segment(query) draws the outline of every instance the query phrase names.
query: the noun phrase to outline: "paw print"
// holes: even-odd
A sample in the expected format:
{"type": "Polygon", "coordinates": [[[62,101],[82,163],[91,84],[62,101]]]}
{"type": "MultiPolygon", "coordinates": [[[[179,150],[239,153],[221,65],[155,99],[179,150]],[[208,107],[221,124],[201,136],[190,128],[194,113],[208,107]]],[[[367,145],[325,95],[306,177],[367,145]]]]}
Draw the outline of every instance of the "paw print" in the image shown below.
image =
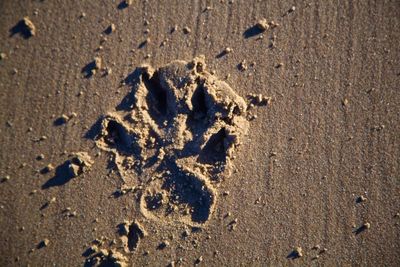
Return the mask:
{"type": "Polygon", "coordinates": [[[139,69],[126,81],[133,86],[132,91],[116,109],[101,118],[99,134],[95,138],[97,146],[113,153],[115,165],[126,184],[142,188],[140,199],[140,210],[145,217],[163,223],[182,223],[194,226],[201,226],[207,222],[214,211],[217,199],[217,191],[214,186],[221,181],[222,175],[229,175],[234,152],[240,144],[241,138],[247,133],[249,125],[246,116],[247,105],[243,98],[237,95],[228,84],[206,71],[205,58],[198,57],[189,62],[177,61],[155,70],[148,65],[139,69]]]}

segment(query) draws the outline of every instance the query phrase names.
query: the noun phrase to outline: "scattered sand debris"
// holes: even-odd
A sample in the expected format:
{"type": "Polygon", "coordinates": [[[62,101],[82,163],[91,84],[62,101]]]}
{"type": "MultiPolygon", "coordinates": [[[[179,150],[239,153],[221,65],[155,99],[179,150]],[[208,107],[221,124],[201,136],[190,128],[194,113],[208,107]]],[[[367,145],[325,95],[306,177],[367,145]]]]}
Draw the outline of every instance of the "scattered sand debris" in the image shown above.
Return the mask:
{"type": "Polygon", "coordinates": [[[51,163],[49,164],[41,170],[41,173],[44,174],[48,173],[54,170],[54,167],[51,163]]]}
{"type": "Polygon", "coordinates": [[[183,33],[186,34],[190,34],[191,33],[191,29],[188,27],[184,27],[183,29],[183,33]]]}
{"type": "Polygon", "coordinates": [[[224,50],[224,53],[227,54],[232,52],[234,50],[232,48],[228,47],[227,46],[224,50]]]}
{"type": "Polygon", "coordinates": [[[248,69],[248,66],[246,60],[243,60],[243,61],[239,63],[238,68],[240,71],[244,71],[248,69]]]}
{"type": "Polygon", "coordinates": [[[118,197],[126,194],[130,192],[134,192],[136,188],[136,186],[130,186],[124,185],[119,189],[117,190],[113,193],[115,197],[118,197]]]}
{"type": "Polygon", "coordinates": [[[356,201],[358,203],[364,202],[368,199],[364,196],[362,195],[358,197],[356,201]]]}
{"type": "Polygon", "coordinates": [[[105,70],[105,75],[111,75],[112,73],[112,69],[110,67],[106,67],[105,70]]]}
{"type": "Polygon", "coordinates": [[[121,240],[124,246],[125,253],[126,252],[130,252],[134,251],[138,248],[140,241],[140,239],[142,239],[147,236],[147,232],[145,231],[143,227],[140,223],[136,221],[132,222],[128,221],[125,221],[125,222],[119,225],[119,232],[121,236],[121,240]]]}
{"type": "Polygon", "coordinates": [[[36,188],[35,190],[33,190],[28,194],[33,195],[37,193],[37,192],[36,188]]]}
{"type": "Polygon", "coordinates": [[[385,125],[381,124],[383,125],[376,125],[372,127],[371,128],[372,131],[378,131],[378,132],[385,129],[385,125]]]}
{"type": "Polygon", "coordinates": [[[320,250],[320,245],[316,244],[318,245],[313,246],[312,249],[315,250],[320,250]]]}
{"type": "Polygon", "coordinates": [[[323,254],[327,252],[329,250],[326,248],[324,248],[320,250],[319,254],[323,254]]]}
{"type": "Polygon", "coordinates": [[[171,28],[170,32],[171,34],[177,31],[178,30],[178,26],[176,25],[175,25],[171,28]]]}
{"type": "Polygon", "coordinates": [[[294,248],[292,254],[293,252],[293,258],[298,258],[303,256],[303,249],[300,247],[296,247],[294,248]]]}
{"type": "Polygon", "coordinates": [[[200,256],[199,258],[195,260],[195,264],[197,265],[201,263],[202,261],[203,263],[203,256],[200,256]]]}
{"type": "Polygon", "coordinates": [[[10,180],[10,176],[9,175],[5,175],[7,176],[4,176],[1,180],[2,183],[7,181],[10,180]]]}
{"type": "Polygon", "coordinates": [[[46,239],[43,240],[39,242],[39,244],[37,246],[38,249],[40,249],[48,246],[50,242],[50,240],[46,238],[46,239]]]}
{"type": "Polygon", "coordinates": [[[236,217],[235,219],[231,221],[228,225],[228,230],[231,231],[235,230],[237,226],[238,220],[236,217]]]}
{"type": "Polygon", "coordinates": [[[274,21],[270,21],[269,24],[269,25],[272,29],[277,27],[280,25],[274,21]]]}
{"type": "MultiPolygon", "coordinates": [[[[369,229],[370,229],[371,225],[369,222],[365,222],[365,223],[354,230],[353,233],[355,233],[357,235],[369,229]]],[[[352,226],[355,227],[355,225],[352,226]]]]}
{"type": "Polygon", "coordinates": [[[147,38],[142,42],[139,44],[139,48],[142,48],[147,45],[151,43],[151,39],[149,37],[147,38]]]}
{"type": "Polygon", "coordinates": [[[32,36],[34,36],[36,33],[36,28],[32,22],[29,18],[30,17],[24,17],[22,21],[21,21],[23,26],[24,26],[26,31],[32,36]]]}
{"type": "Polygon", "coordinates": [[[110,34],[114,32],[115,32],[116,28],[115,24],[111,23],[107,28],[105,31],[106,34],[110,34]]]}
{"type": "Polygon", "coordinates": [[[97,73],[97,71],[101,70],[102,68],[103,63],[101,58],[99,57],[94,57],[94,59],[84,67],[83,67],[81,72],[84,73],[84,77],[87,78],[89,78],[97,73]]]}
{"type": "Polygon", "coordinates": [[[160,250],[164,249],[170,245],[169,241],[165,240],[163,241],[158,245],[158,249],[160,250]]]}
{"type": "Polygon", "coordinates": [[[255,27],[256,26],[259,30],[264,31],[268,29],[269,29],[270,26],[267,20],[265,19],[261,19],[256,23],[255,27]]]}
{"type": "MultiPolygon", "coordinates": [[[[272,97],[263,96],[262,94],[250,94],[246,97],[250,100],[250,104],[259,106],[270,105],[272,101],[272,97]]],[[[249,106],[250,108],[250,105],[249,106]]]]}
{"type": "Polygon", "coordinates": [[[55,121],[58,122],[60,124],[64,124],[68,122],[70,118],[67,116],[67,115],[63,114],[55,121]]]}
{"type": "Polygon", "coordinates": [[[72,156],[69,161],[68,165],[68,169],[69,173],[72,177],[76,177],[80,175],[89,171],[91,167],[94,162],[91,158],[88,153],[84,152],[77,152],[77,153],[70,155],[72,156]]]}
{"type": "Polygon", "coordinates": [[[371,225],[369,222],[366,222],[361,226],[365,229],[370,229],[371,225]]]}
{"type": "Polygon", "coordinates": [[[99,57],[95,57],[94,59],[95,69],[99,70],[100,69],[102,68],[102,59],[99,57]]]}
{"type": "MultiPolygon", "coordinates": [[[[123,254],[119,252],[114,249],[98,249],[97,247],[93,247],[94,252],[90,254],[97,253],[86,259],[86,262],[85,266],[94,266],[98,267],[102,266],[123,267],[127,267],[128,265],[128,258],[123,255],[123,254]]],[[[89,255],[91,251],[88,250],[87,252],[89,255]]]]}

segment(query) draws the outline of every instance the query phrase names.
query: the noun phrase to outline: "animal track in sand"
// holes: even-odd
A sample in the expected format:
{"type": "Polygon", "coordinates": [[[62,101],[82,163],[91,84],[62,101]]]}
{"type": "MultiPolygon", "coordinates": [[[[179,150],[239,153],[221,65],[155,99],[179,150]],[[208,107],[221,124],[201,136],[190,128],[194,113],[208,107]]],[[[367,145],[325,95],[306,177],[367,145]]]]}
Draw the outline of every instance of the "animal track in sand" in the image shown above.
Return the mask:
{"type": "Polygon", "coordinates": [[[126,184],[143,188],[140,199],[140,210],[145,217],[164,223],[180,222],[191,225],[202,225],[208,221],[215,207],[217,192],[214,186],[219,183],[222,174],[229,176],[233,154],[240,143],[241,138],[247,133],[249,124],[246,118],[247,105],[244,99],[236,94],[228,84],[206,71],[204,58],[198,57],[189,62],[181,61],[174,61],[154,71],[149,65],[139,69],[137,81],[133,83],[132,93],[127,98],[123,107],[118,107],[115,112],[111,112],[101,118],[100,132],[95,138],[97,146],[113,153],[116,166],[121,176],[126,184]]]}

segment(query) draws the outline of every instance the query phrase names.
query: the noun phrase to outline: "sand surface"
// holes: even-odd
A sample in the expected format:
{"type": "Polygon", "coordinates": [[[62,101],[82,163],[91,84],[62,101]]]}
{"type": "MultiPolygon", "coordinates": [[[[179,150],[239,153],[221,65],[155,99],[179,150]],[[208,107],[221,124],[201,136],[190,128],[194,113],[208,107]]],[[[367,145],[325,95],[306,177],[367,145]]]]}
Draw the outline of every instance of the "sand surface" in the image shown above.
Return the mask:
{"type": "MultiPolygon", "coordinates": [[[[130,6],[117,1],[20,1],[2,0],[0,6],[0,178],[0,266],[90,266],[96,263],[125,262],[127,266],[301,266],[399,266],[400,236],[400,3],[396,1],[284,1],[214,0],[183,1],[133,0],[130,6]],[[176,85],[187,79],[197,83],[210,74],[214,89],[223,96],[218,100],[206,91],[204,99],[183,105],[185,97],[173,88],[169,92],[180,101],[166,100],[167,109],[158,103],[168,95],[156,95],[156,101],[143,98],[146,105],[133,105],[140,84],[151,91],[149,76],[141,81],[140,67],[150,66],[155,70],[179,60],[186,63],[202,55],[209,74],[189,74],[184,71],[170,72],[168,78],[176,85]],[[126,122],[124,130],[101,132],[101,124],[108,115],[117,113],[126,122]],[[153,151],[157,151],[153,164],[167,167],[161,170],[145,168],[153,151]],[[247,123],[247,131],[239,132],[241,123],[247,123]],[[137,145],[139,150],[125,150],[130,144],[137,145]],[[256,102],[260,93],[266,103],[256,102]],[[122,107],[128,107],[128,113],[121,114],[122,107]],[[227,116],[224,107],[233,107],[227,116]],[[208,121],[194,126],[192,121],[208,121]],[[216,141],[205,144],[215,134],[216,141]],[[268,24],[256,25],[264,18],[268,24]],[[159,121],[158,112],[166,118],[159,121]],[[227,93],[232,97],[224,103],[227,93]],[[232,136],[240,136],[238,143],[232,136]]],[[[195,87],[185,89],[190,96],[195,87]]]]}

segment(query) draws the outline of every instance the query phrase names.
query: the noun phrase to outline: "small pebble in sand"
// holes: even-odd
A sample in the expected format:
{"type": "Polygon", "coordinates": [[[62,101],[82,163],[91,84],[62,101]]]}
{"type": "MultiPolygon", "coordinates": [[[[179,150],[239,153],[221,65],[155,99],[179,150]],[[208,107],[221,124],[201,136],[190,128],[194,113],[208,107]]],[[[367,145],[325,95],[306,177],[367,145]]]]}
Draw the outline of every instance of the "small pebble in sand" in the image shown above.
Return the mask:
{"type": "Polygon", "coordinates": [[[188,27],[184,27],[183,29],[183,33],[186,34],[190,34],[191,33],[191,29],[188,27]]]}
{"type": "Polygon", "coordinates": [[[67,115],[63,114],[62,114],[58,120],[62,123],[67,123],[69,119],[69,117],[67,115]]]}
{"type": "Polygon", "coordinates": [[[295,11],[296,7],[294,6],[292,6],[288,11],[288,13],[291,13],[295,11]]]}
{"type": "Polygon", "coordinates": [[[55,203],[56,201],[56,197],[52,197],[49,201],[48,203],[51,204],[51,203],[55,203]]]}
{"type": "Polygon", "coordinates": [[[272,21],[268,23],[271,28],[274,28],[279,26],[279,24],[274,21],[272,21]]]}
{"type": "Polygon", "coordinates": [[[6,59],[6,57],[7,57],[5,53],[0,53],[0,60],[6,59]]]}
{"type": "Polygon", "coordinates": [[[239,63],[238,67],[240,71],[244,71],[248,69],[247,63],[246,60],[244,60],[240,63],[239,63]]]}
{"type": "Polygon", "coordinates": [[[295,247],[293,250],[293,252],[296,258],[297,257],[302,257],[303,255],[303,251],[301,247],[295,247]]]}
{"type": "Polygon", "coordinates": [[[234,50],[232,48],[228,47],[226,49],[225,47],[224,53],[227,54],[232,52],[234,50]]]}
{"type": "Polygon", "coordinates": [[[327,252],[329,250],[326,248],[324,248],[318,253],[322,254],[327,252]]]}
{"type": "Polygon", "coordinates": [[[36,33],[36,28],[32,22],[29,18],[30,17],[24,17],[22,21],[24,26],[25,26],[31,36],[34,36],[36,33]]]}
{"type": "Polygon", "coordinates": [[[369,222],[365,222],[362,227],[365,229],[369,229],[371,226],[369,222]]]}
{"type": "Polygon", "coordinates": [[[47,136],[44,135],[40,137],[39,140],[42,141],[47,140],[47,136]]]}
{"type": "Polygon", "coordinates": [[[36,158],[38,160],[42,160],[46,157],[42,154],[39,154],[36,158]]]}
{"type": "Polygon", "coordinates": [[[203,260],[203,256],[201,256],[197,259],[196,259],[195,263],[196,265],[200,264],[203,260]]]}
{"type": "MultiPolygon", "coordinates": [[[[110,34],[114,32],[115,32],[116,28],[115,24],[111,23],[107,29],[105,31],[106,34],[110,34]]],[[[102,43],[105,42],[106,39],[104,39],[103,38],[102,43]]]]}
{"type": "Polygon", "coordinates": [[[129,6],[132,5],[133,1],[134,0],[126,0],[124,1],[125,5],[129,6]]]}
{"type": "Polygon", "coordinates": [[[263,31],[267,30],[269,27],[269,25],[266,19],[260,19],[256,24],[255,26],[260,30],[263,31]]]}
{"type": "Polygon", "coordinates": [[[71,112],[69,116],[68,116],[70,120],[76,117],[77,117],[77,113],[75,112],[71,112]]]}
{"type": "Polygon", "coordinates": [[[158,247],[159,249],[163,249],[170,245],[170,243],[166,240],[164,240],[164,241],[160,243],[158,247]]]}
{"type": "Polygon", "coordinates": [[[347,98],[345,98],[344,100],[343,98],[342,104],[343,106],[347,106],[349,102],[347,98]]]}
{"type": "Polygon", "coordinates": [[[5,175],[7,176],[4,176],[2,180],[1,181],[1,182],[5,182],[9,180],[10,180],[10,176],[9,175],[5,175]]]}
{"type": "Polygon", "coordinates": [[[106,67],[105,70],[105,75],[111,75],[112,73],[112,69],[110,67],[106,67]]]}
{"type": "Polygon", "coordinates": [[[38,245],[38,249],[39,248],[47,247],[49,245],[50,241],[50,240],[46,238],[47,239],[42,240],[38,245]]]}
{"type": "Polygon", "coordinates": [[[52,164],[51,163],[49,164],[45,167],[42,169],[42,172],[43,174],[51,172],[53,169],[54,171],[54,168],[52,164]]]}
{"type": "Polygon", "coordinates": [[[320,249],[320,245],[316,244],[318,245],[316,245],[313,247],[311,248],[314,250],[319,250],[320,249]]]}
{"type": "Polygon", "coordinates": [[[368,199],[367,198],[361,195],[361,197],[360,195],[357,199],[357,202],[364,202],[368,199]]]}
{"type": "Polygon", "coordinates": [[[94,60],[95,69],[101,69],[102,65],[102,59],[99,57],[95,57],[94,60]]]}

